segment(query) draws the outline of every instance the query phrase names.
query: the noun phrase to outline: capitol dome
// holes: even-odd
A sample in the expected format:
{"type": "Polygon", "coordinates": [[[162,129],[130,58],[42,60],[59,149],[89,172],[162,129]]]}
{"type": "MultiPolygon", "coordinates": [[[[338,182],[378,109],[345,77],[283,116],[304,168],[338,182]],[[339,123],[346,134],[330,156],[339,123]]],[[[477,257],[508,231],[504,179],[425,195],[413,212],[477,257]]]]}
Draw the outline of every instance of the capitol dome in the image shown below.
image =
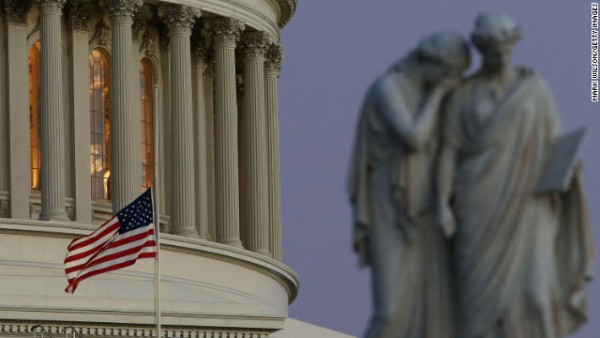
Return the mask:
{"type": "MultiPolygon", "coordinates": [[[[185,1],[127,0],[82,1],[63,0],[3,0],[0,30],[0,303],[0,337],[62,336],[105,337],[156,337],[154,301],[154,263],[150,259],[138,261],[134,266],[85,279],[74,294],[64,293],[67,284],[63,264],[68,243],[74,238],[91,232],[149,187],[154,185],[161,232],[161,337],[265,338],[277,332],[277,337],[300,337],[282,334],[288,315],[288,307],[297,295],[300,280],[282,261],[277,84],[283,56],[280,40],[281,29],[293,16],[297,0],[189,0],[185,1]]],[[[299,333],[308,327],[294,320],[291,324],[299,333]]],[[[307,332],[323,332],[313,326],[307,332]]]]}

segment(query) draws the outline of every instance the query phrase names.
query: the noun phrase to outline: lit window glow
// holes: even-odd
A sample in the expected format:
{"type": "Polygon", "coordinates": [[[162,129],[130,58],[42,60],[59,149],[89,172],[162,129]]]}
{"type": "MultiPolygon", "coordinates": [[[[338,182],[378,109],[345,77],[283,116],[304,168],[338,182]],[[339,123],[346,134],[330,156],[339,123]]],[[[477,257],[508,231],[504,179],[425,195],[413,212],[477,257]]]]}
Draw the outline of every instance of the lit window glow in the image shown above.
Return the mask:
{"type": "Polygon", "coordinates": [[[30,49],[28,58],[29,66],[29,102],[30,124],[30,180],[32,190],[40,190],[41,147],[40,126],[41,94],[41,76],[40,41],[36,41],[30,49]]]}
{"type": "Polygon", "coordinates": [[[109,89],[110,78],[109,67],[106,56],[100,50],[95,50],[90,53],[89,61],[90,81],[89,94],[91,143],[90,148],[90,162],[92,198],[110,200],[110,182],[111,164],[110,141],[110,112],[109,89]]]}

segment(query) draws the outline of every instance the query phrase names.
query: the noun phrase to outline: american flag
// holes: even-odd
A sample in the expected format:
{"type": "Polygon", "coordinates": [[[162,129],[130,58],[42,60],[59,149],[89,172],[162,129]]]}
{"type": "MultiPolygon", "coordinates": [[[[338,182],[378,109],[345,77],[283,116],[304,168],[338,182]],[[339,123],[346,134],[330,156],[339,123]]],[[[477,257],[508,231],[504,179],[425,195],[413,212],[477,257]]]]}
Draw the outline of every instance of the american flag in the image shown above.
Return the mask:
{"type": "Polygon", "coordinates": [[[69,284],[64,292],[73,293],[80,282],[88,278],[99,274],[133,265],[137,259],[156,257],[156,243],[154,234],[152,196],[151,189],[148,190],[89,235],[76,238],[68,245],[65,261],[65,271],[69,284]]]}

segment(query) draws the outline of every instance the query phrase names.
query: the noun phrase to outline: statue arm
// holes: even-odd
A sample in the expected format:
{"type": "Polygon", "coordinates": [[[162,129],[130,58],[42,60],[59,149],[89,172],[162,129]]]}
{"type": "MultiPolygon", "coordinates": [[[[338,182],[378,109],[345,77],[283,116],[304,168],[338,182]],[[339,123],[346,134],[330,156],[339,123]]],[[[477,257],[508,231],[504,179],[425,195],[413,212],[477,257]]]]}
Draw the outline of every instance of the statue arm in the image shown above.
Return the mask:
{"type": "Polygon", "coordinates": [[[435,121],[444,92],[443,88],[439,86],[433,89],[426,102],[422,106],[421,110],[416,114],[414,119],[409,118],[411,115],[402,98],[398,87],[389,76],[379,80],[375,86],[374,91],[374,100],[377,106],[377,110],[388,123],[390,127],[399,140],[408,147],[409,150],[418,150],[427,140],[431,134],[435,125],[435,121]]]}
{"type": "Polygon", "coordinates": [[[452,237],[456,230],[456,222],[450,205],[450,201],[453,191],[453,185],[456,161],[456,149],[448,144],[444,144],[440,153],[436,183],[438,192],[437,213],[438,223],[447,237],[452,237]]]}

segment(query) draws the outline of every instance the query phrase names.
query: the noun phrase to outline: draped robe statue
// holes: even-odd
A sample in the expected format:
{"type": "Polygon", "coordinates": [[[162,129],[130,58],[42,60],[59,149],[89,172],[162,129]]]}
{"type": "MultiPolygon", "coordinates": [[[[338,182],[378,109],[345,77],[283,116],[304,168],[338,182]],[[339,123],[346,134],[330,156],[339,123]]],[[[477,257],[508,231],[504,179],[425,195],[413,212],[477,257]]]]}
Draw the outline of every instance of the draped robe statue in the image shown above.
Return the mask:
{"type": "Polygon", "coordinates": [[[444,144],[440,160],[441,214],[453,213],[455,224],[447,217],[445,228],[456,228],[453,261],[457,299],[457,336],[461,338],[560,338],[575,330],[585,319],[585,302],[584,283],[591,274],[592,260],[591,232],[579,173],[575,172],[566,191],[540,192],[538,187],[552,157],[553,144],[560,132],[558,116],[550,93],[543,79],[531,69],[509,67],[511,48],[520,36],[519,27],[506,17],[498,14],[483,14],[478,18],[473,40],[484,56],[484,67],[460,86],[453,94],[446,110],[444,144]]]}
{"type": "Polygon", "coordinates": [[[355,233],[355,247],[363,263],[372,266],[374,312],[366,338],[454,338],[454,320],[449,309],[453,308],[448,245],[445,236],[435,223],[434,180],[436,156],[439,146],[439,107],[444,95],[465,69],[469,63],[468,47],[460,37],[452,33],[439,33],[422,41],[416,50],[376,81],[367,94],[359,120],[349,183],[349,192],[354,209],[355,233]]]}

